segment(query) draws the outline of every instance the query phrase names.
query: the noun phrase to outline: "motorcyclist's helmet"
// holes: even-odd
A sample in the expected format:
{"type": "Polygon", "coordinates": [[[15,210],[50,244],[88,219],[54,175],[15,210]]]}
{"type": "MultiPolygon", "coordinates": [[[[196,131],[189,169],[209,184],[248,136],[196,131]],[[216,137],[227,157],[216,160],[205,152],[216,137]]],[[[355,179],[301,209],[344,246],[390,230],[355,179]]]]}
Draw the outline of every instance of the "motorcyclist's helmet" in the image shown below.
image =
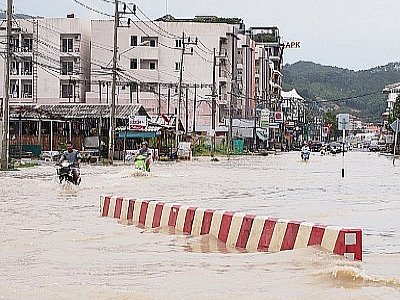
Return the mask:
{"type": "Polygon", "coordinates": [[[145,140],[144,142],[143,140],[142,145],[144,145],[148,146],[148,144],[145,140]]]}

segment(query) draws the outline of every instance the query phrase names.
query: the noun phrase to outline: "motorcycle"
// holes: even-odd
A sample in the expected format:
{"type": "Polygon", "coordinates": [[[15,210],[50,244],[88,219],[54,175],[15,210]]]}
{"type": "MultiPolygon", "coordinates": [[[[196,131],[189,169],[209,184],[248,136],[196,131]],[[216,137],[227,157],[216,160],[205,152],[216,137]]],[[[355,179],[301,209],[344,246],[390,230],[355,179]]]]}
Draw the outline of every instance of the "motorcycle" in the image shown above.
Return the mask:
{"type": "Polygon", "coordinates": [[[303,161],[305,161],[309,160],[310,154],[310,150],[306,149],[302,149],[304,150],[301,150],[301,157],[303,161]]]}
{"type": "Polygon", "coordinates": [[[57,165],[57,173],[59,180],[60,184],[64,182],[68,182],[73,184],[75,185],[79,185],[81,181],[80,173],[79,168],[75,167],[73,167],[73,163],[66,161],[62,161],[61,164],[57,165]],[[74,169],[77,173],[78,177],[75,181],[73,174],[74,169]]]}
{"type": "Polygon", "coordinates": [[[137,155],[134,160],[134,163],[135,173],[139,174],[140,173],[145,174],[150,172],[150,168],[146,163],[147,159],[149,159],[147,156],[143,155],[137,155]]]}

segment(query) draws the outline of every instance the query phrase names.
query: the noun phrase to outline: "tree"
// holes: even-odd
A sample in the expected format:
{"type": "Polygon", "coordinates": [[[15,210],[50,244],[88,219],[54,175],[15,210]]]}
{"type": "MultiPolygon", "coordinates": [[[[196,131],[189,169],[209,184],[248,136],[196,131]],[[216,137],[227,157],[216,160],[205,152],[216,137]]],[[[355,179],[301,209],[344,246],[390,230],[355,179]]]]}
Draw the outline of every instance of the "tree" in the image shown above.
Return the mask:
{"type": "Polygon", "coordinates": [[[335,113],[331,110],[329,110],[324,113],[324,124],[330,128],[330,131],[328,137],[328,141],[330,141],[333,137],[333,140],[336,140],[339,135],[338,124],[337,119],[335,113]]]}

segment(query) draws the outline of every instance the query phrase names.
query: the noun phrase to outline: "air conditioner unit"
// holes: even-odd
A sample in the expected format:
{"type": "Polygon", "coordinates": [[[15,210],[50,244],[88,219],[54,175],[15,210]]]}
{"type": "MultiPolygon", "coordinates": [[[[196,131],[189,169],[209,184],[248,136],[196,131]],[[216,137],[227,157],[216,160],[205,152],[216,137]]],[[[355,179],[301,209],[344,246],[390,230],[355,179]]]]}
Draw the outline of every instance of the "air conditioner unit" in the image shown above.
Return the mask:
{"type": "Polygon", "coordinates": [[[80,39],[80,35],[76,35],[75,38],[76,41],[79,41],[80,39]]]}

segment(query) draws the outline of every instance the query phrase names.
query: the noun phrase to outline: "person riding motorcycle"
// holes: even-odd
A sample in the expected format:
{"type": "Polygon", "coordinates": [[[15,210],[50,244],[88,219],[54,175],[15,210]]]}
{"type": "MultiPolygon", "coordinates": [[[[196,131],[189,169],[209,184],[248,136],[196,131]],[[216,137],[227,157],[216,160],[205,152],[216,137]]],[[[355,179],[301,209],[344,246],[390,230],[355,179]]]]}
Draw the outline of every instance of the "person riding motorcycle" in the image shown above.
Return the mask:
{"type": "Polygon", "coordinates": [[[140,156],[142,156],[146,157],[145,162],[146,170],[149,171],[150,171],[150,162],[152,154],[152,153],[148,147],[148,143],[145,141],[140,145],[142,146],[139,150],[137,154],[135,159],[140,156]]]}
{"type": "Polygon", "coordinates": [[[67,150],[63,152],[59,160],[58,164],[60,164],[65,160],[66,160],[70,163],[72,168],[71,169],[74,180],[76,184],[78,181],[80,172],[79,171],[80,164],[82,157],[78,150],[74,149],[71,141],[66,142],[67,150]]]}
{"type": "Polygon", "coordinates": [[[308,145],[306,144],[305,143],[301,149],[301,158],[304,160],[309,159],[310,151],[310,149],[308,145]]]}

